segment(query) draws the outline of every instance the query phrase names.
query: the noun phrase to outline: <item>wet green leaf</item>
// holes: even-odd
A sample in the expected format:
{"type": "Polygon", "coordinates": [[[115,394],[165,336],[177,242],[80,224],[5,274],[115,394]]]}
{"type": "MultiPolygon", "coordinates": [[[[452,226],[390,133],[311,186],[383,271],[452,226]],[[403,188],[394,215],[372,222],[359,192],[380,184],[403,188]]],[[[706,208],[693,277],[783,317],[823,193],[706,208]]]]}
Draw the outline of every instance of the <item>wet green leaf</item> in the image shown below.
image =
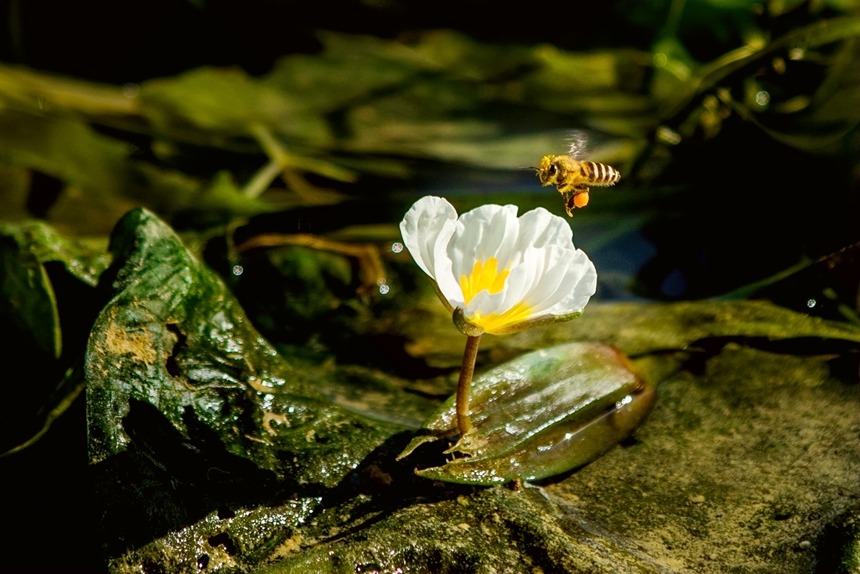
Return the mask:
{"type": "Polygon", "coordinates": [[[161,556],[158,560],[196,560],[196,548],[205,542],[219,526],[205,518],[222,508],[262,507],[231,522],[231,533],[242,548],[233,560],[252,561],[260,550],[261,532],[281,531],[304,519],[322,492],[335,486],[393,431],[404,427],[379,422],[348,412],[326,399],[319,389],[320,371],[306,371],[291,365],[258,334],[219,278],[193,256],[169,227],[148,211],[135,209],[118,224],[110,246],[115,262],[102,278],[113,294],[93,326],[86,356],[87,416],[90,461],[94,465],[99,499],[104,504],[108,554],[116,558],[123,553],[127,539],[145,543],[192,522],[182,541],[162,542],[147,550],[161,556]],[[164,472],[182,485],[179,491],[167,489],[156,478],[164,472]],[[144,511],[151,518],[129,528],[127,517],[144,511]],[[153,481],[139,483],[141,471],[153,481]]]}
{"type": "Polygon", "coordinates": [[[54,288],[45,266],[53,261],[63,265],[67,272],[82,282],[94,287],[107,264],[108,258],[66,238],[44,223],[33,221],[16,224],[0,224],[0,251],[2,271],[0,285],[3,298],[3,315],[15,323],[25,332],[29,333],[42,348],[56,358],[60,357],[62,340],[60,321],[54,288]]]}
{"type": "Polygon", "coordinates": [[[21,328],[32,335],[40,347],[56,358],[60,356],[62,340],[54,291],[42,262],[30,252],[26,243],[21,241],[21,234],[14,231],[10,238],[8,229],[0,229],[2,236],[2,279],[0,285],[3,295],[3,315],[20,324],[21,328]]]}
{"type": "MultiPolygon", "coordinates": [[[[461,437],[448,451],[454,459],[440,466],[416,470],[421,477],[471,484],[497,484],[516,479],[536,480],[563,473],[590,462],[611,448],[636,428],[650,411],[655,399],[654,386],[638,377],[625,357],[612,348],[600,344],[572,343],[529,353],[482,374],[472,385],[470,414],[474,428],[461,437]]],[[[451,398],[423,426],[429,433],[419,434],[400,456],[404,458],[425,442],[453,437],[456,433],[455,399],[451,398]]]]}
{"type": "MultiPolygon", "coordinates": [[[[153,402],[173,424],[183,425],[182,412],[189,406],[202,421],[226,433],[222,438],[232,452],[253,458],[268,470],[284,470],[274,453],[268,453],[263,461],[254,456],[268,451],[267,445],[292,445],[305,453],[301,480],[327,482],[336,478],[325,457],[341,458],[341,449],[323,454],[317,443],[331,432],[317,427],[324,420],[342,418],[343,426],[360,428],[368,425],[328,407],[308,376],[291,368],[254,329],[218,277],[192,256],[171,229],[147,211],[137,209],[119,223],[112,242],[115,264],[109,271],[115,296],[96,321],[91,335],[87,357],[88,397],[91,403],[89,424],[92,428],[91,455],[94,463],[125,449],[127,440],[124,431],[114,424],[128,412],[130,399],[153,402]],[[241,406],[247,400],[257,404],[252,410],[241,406]]],[[[368,439],[359,432],[346,434],[362,444],[368,439]]]]}

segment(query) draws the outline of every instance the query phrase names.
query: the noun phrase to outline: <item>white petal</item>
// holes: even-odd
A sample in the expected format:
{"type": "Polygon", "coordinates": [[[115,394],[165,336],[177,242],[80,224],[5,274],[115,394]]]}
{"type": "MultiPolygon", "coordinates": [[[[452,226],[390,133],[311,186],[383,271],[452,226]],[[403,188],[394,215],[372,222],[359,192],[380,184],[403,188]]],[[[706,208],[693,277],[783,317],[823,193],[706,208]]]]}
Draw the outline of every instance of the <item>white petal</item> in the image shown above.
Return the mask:
{"type": "Polygon", "coordinates": [[[503,292],[492,294],[484,290],[473,296],[467,306],[465,306],[464,311],[467,318],[473,317],[477,314],[484,316],[500,313],[504,311],[501,305],[503,301],[503,292]]]}
{"type": "Polygon", "coordinates": [[[540,250],[528,249],[521,256],[521,261],[515,266],[511,270],[506,287],[506,292],[504,305],[507,309],[521,302],[531,305],[532,293],[537,285],[542,282],[543,270],[542,259],[543,255],[540,250]]]}
{"type": "Polygon", "coordinates": [[[556,245],[573,248],[572,231],[568,222],[558,216],[552,214],[544,208],[537,208],[524,214],[520,218],[520,243],[523,249],[527,246],[541,248],[550,245],[556,245]]]}
{"type": "Polygon", "coordinates": [[[431,196],[420,198],[409,210],[400,224],[400,229],[405,245],[421,269],[431,277],[436,279],[438,260],[440,253],[445,253],[452,234],[456,226],[457,214],[453,206],[443,198],[431,196]]]}
{"type": "Polygon", "coordinates": [[[448,302],[448,305],[451,309],[464,306],[464,296],[458,278],[452,271],[452,261],[445,255],[441,255],[437,262],[436,273],[436,281],[438,289],[448,302]]]}
{"type": "Polygon", "coordinates": [[[458,276],[471,273],[475,261],[479,260],[484,261],[491,257],[496,257],[501,267],[506,267],[507,261],[499,258],[500,254],[506,257],[512,243],[516,240],[517,218],[516,219],[517,207],[513,205],[483,205],[461,215],[459,223],[450,243],[448,254],[454,263],[453,273],[458,276]]]}
{"type": "Polygon", "coordinates": [[[534,283],[527,297],[527,302],[534,310],[536,314],[540,314],[563,298],[564,293],[570,286],[565,283],[565,279],[568,273],[567,267],[570,261],[570,254],[574,251],[570,249],[565,249],[553,246],[540,250],[535,249],[529,253],[531,259],[536,260],[529,267],[534,268],[534,274],[539,278],[534,283]]]}
{"type": "MultiPolygon", "coordinates": [[[[596,291],[597,281],[597,273],[593,263],[582,250],[576,250],[575,252],[566,254],[565,274],[561,284],[563,288],[557,292],[557,301],[546,309],[544,313],[552,315],[563,315],[582,310],[596,291]]],[[[551,303],[553,298],[549,298],[545,303],[551,303]]]]}

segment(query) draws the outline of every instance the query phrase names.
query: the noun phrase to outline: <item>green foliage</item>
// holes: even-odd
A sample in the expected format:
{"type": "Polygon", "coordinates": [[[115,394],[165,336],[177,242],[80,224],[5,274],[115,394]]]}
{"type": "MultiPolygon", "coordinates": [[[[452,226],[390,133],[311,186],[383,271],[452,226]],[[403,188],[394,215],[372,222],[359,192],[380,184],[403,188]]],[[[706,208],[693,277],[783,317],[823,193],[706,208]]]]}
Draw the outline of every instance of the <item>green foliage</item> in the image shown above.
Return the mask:
{"type": "Polygon", "coordinates": [[[87,194],[127,196],[167,216],[192,210],[244,215],[285,207],[278,193],[267,193],[257,202],[257,190],[278,189],[275,179],[282,172],[289,189],[298,192],[295,176],[318,174],[327,177],[348,165],[366,177],[378,171],[383,156],[400,163],[399,174],[408,173],[413,159],[449,162],[483,168],[519,169],[530,165],[543,153],[563,151],[565,141],[554,130],[579,127],[602,130],[615,139],[632,143],[604,157],[624,166],[625,178],[652,180],[664,171],[659,158],[667,150],[661,134],[673,134],[673,145],[696,145],[702,136],[714,138],[734,114],[780,142],[803,149],[834,148],[858,122],[855,107],[844,104],[857,98],[856,74],[851,74],[860,22],[849,7],[837,3],[821,7],[764,5],[756,2],[644,4],[625,15],[631,24],[653,29],[653,42],[646,50],[619,40],[605,50],[569,51],[549,45],[486,45],[450,30],[430,31],[403,41],[329,33],[320,34],[322,49],[318,54],[283,55],[268,73],[254,77],[237,68],[200,67],[172,77],[148,80],[132,91],[1,66],[0,83],[4,88],[0,108],[0,156],[4,162],[47,173],[87,194]],[[201,152],[220,155],[219,166],[200,169],[196,158],[201,152]],[[727,33],[708,43],[696,33],[704,24],[727,33]],[[225,170],[238,184],[226,197],[220,184],[225,170]],[[256,175],[265,175],[251,196],[240,192],[256,175]],[[785,30],[781,19],[790,19],[794,26],[785,30]],[[716,15],[726,26],[712,26],[716,15]]]}

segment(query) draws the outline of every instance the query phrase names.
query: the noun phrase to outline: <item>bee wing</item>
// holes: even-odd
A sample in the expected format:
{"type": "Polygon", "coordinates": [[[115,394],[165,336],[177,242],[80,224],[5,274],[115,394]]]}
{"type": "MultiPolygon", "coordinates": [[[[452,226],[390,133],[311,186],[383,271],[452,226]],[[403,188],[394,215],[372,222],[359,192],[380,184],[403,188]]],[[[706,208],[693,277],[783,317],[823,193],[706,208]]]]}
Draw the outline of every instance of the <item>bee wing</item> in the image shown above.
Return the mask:
{"type": "Polygon", "coordinates": [[[574,130],[569,133],[568,138],[569,145],[568,154],[575,159],[579,159],[587,155],[589,137],[585,130],[574,130]]]}

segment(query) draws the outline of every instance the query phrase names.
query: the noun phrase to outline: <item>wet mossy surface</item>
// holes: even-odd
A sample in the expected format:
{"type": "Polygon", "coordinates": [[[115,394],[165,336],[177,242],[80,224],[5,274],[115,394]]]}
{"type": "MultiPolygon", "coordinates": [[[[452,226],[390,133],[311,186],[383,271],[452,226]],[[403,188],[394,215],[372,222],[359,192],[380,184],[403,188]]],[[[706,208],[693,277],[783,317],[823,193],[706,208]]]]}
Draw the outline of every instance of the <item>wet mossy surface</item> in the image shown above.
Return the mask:
{"type": "MultiPolygon", "coordinates": [[[[414,475],[415,460],[396,458],[447,392],[453,370],[424,382],[439,393],[416,393],[419,382],[356,365],[302,363],[281,354],[258,333],[222,280],[195,257],[169,227],[148,212],[137,209],[120,222],[112,240],[113,263],[99,282],[107,301],[90,333],[85,372],[90,469],[103,549],[109,571],[236,572],[727,572],[819,571],[826,564],[848,569],[853,556],[860,462],[857,439],[860,423],[856,377],[860,332],[848,325],[805,317],[761,302],[595,305],[574,322],[489,340],[478,367],[485,369],[531,351],[573,341],[606,340],[631,356],[634,370],[656,385],[658,400],[644,424],[618,446],[592,463],[534,483],[474,486],[438,482],[414,475]]],[[[454,364],[462,339],[445,316],[431,311],[417,330],[401,332],[418,359],[438,339],[432,361],[444,364],[447,346],[454,364]]],[[[389,327],[399,320],[379,320],[389,327]]]]}

